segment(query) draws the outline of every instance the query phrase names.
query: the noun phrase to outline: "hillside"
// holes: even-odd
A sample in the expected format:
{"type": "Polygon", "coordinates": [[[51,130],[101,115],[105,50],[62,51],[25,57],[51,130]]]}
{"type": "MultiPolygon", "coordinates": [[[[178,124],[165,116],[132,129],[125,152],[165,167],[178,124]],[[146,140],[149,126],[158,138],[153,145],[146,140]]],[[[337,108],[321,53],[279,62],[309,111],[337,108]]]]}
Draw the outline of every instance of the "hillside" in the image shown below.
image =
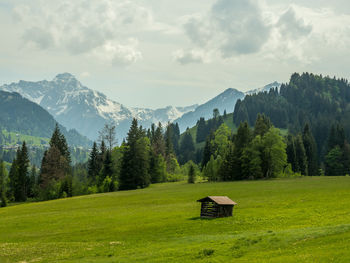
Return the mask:
{"type": "Polygon", "coordinates": [[[347,80],[320,76],[308,73],[298,74],[296,73],[291,76],[289,83],[282,85],[279,92],[275,91],[266,92],[247,96],[242,100],[238,100],[234,112],[234,121],[236,125],[243,121],[248,121],[250,125],[254,124],[256,117],[258,113],[263,113],[268,116],[276,127],[287,129],[292,133],[297,133],[301,131],[306,123],[310,124],[317,145],[319,156],[321,156],[325,153],[329,132],[333,124],[339,123],[344,127],[346,137],[350,139],[350,86],[347,80]]]}
{"type": "MultiPolygon", "coordinates": [[[[24,98],[19,94],[0,91],[0,129],[1,131],[5,130],[9,132],[18,133],[22,135],[28,135],[32,137],[50,138],[55,127],[56,121],[47,111],[38,105],[24,98]]],[[[68,130],[60,124],[60,128],[62,132],[66,137],[68,142],[71,146],[80,146],[91,147],[91,141],[84,137],[74,130],[68,130]]],[[[40,139],[29,138],[36,142],[37,144],[40,139]]],[[[45,144],[46,139],[41,142],[45,144]]]]}
{"type": "Polygon", "coordinates": [[[349,262],[350,218],[349,177],[305,177],[307,178],[221,183],[202,183],[193,185],[182,183],[159,184],[147,189],[77,197],[45,202],[24,204],[0,209],[0,262],[182,262],[349,262]],[[208,195],[227,195],[238,203],[233,212],[234,216],[229,218],[207,220],[199,218],[200,205],[195,201],[208,195]]]}

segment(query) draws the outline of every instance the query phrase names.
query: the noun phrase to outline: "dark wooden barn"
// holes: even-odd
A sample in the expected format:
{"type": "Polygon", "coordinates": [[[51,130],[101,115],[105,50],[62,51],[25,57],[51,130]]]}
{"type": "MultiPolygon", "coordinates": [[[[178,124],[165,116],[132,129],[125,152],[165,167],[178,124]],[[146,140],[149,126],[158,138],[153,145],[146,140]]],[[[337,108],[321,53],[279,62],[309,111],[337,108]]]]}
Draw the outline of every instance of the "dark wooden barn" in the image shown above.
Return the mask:
{"type": "Polygon", "coordinates": [[[197,202],[201,202],[201,217],[206,218],[211,218],[228,217],[232,216],[233,209],[236,204],[236,203],[226,196],[209,196],[198,200],[197,201],[197,202]]]}

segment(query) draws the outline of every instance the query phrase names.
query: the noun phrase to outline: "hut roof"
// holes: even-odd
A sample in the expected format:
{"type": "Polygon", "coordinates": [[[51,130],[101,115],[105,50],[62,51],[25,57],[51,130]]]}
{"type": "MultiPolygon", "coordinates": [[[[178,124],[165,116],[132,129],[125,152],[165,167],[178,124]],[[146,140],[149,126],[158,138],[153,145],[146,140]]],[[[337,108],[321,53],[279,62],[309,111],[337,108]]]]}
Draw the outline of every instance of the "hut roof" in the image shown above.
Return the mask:
{"type": "Polygon", "coordinates": [[[199,200],[196,201],[199,202],[203,202],[208,200],[208,199],[220,205],[234,205],[238,204],[236,203],[226,196],[208,196],[199,200]]]}

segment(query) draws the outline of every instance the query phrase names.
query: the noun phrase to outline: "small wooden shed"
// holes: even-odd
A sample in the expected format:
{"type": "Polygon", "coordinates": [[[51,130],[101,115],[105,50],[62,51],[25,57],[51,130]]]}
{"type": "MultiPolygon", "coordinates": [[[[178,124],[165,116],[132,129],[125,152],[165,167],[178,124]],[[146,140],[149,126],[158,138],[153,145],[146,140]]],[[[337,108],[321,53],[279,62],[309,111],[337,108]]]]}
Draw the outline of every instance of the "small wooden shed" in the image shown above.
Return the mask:
{"type": "Polygon", "coordinates": [[[201,203],[201,217],[206,218],[211,218],[228,217],[232,216],[233,209],[234,207],[237,203],[236,203],[226,196],[208,196],[206,197],[196,201],[201,203]]]}

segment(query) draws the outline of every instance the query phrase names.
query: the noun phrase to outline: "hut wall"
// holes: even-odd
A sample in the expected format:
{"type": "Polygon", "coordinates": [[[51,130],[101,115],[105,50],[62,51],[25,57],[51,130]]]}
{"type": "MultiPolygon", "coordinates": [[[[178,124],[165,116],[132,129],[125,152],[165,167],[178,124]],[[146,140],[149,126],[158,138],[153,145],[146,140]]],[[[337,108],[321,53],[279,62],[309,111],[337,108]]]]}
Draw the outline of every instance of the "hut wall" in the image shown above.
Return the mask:
{"type": "Polygon", "coordinates": [[[201,205],[201,217],[217,217],[218,215],[219,208],[217,204],[215,202],[211,202],[210,201],[206,202],[202,202],[201,205]]]}

